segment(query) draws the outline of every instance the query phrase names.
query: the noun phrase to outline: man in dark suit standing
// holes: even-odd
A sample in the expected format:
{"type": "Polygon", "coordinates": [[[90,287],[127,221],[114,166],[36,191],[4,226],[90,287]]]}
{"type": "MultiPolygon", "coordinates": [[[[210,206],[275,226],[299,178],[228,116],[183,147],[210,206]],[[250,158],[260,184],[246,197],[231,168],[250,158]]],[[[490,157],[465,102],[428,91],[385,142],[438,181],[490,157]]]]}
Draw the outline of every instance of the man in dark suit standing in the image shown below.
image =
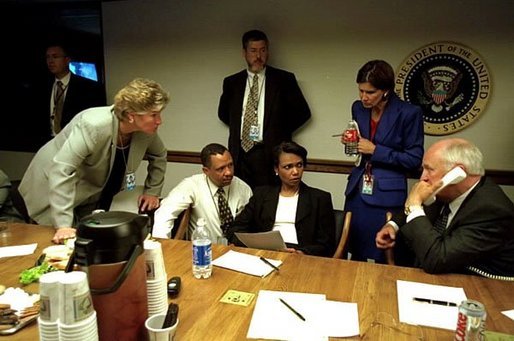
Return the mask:
{"type": "Polygon", "coordinates": [[[376,244],[378,248],[387,249],[395,246],[395,256],[404,256],[400,265],[404,266],[410,252],[410,260],[429,273],[457,272],[478,274],[492,278],[514,279],[514,206],[502,189],[489,179],[484,176],[483,155],[475,145],[464,139],[454,138],[441,140],[433,144],[426,152],[423,159],[423,172],[420,180],[411,190],[405,204],[405,213],[394,215],[393,222],[385,225],[376,235],[376,244]],[[441,179],[448,171],[459,166],[466,174],[466,178],[458,183],[449,185],[437,192],[435,203],[429,206],[421,205],[441,187],[441,179]]]}
{"type": "Polygon", "coordinates": [[[69,66],[72,59],[64,46],[56,44],[47,47],[46,54],[46,62],[48,69],[52,75],[48,80],[45,92],[45,102],[43,107],[48,115],[47,125],[50,130],[47,140],[59,133],[62,128],[77,114],[83,110],[92,107],[102,106],[106,105],[105,90],[101,84],[83,77],[71,73],[69,66]]]}
{"type": "Polygon", "coordinates": [[[291,140],[293,132],[305,123],[311,116],[309,107],[299,87],[294,74],[267,65],[268,55],[268,39],[264,32],[253,30],[245,33],[242,38],[243,56],[247,62],[248,68],[224,79],[223,86],[223,92],[220,99],[218,110],[219,119],[229,126],[229,150],[234,159],[235,167],[235,174],[246,182],[253,188],[260,185],[272,185],[277,183],[273,170],[272,148],[282,142],[291,140]]]}

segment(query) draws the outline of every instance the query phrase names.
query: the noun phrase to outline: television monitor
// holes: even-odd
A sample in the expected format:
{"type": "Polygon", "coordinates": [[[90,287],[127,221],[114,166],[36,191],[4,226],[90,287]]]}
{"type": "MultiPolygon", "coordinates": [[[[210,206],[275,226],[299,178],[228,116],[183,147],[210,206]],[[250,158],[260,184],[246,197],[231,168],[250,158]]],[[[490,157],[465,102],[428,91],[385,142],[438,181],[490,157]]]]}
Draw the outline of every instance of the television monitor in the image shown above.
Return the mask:
{"type": "Polygon", "coordinates": [[[93,63],[72,61],[71,63],[70,61],[70,69],[74,74],[96,81],[98,81],[98,76],[95,64],[93,63]]]}

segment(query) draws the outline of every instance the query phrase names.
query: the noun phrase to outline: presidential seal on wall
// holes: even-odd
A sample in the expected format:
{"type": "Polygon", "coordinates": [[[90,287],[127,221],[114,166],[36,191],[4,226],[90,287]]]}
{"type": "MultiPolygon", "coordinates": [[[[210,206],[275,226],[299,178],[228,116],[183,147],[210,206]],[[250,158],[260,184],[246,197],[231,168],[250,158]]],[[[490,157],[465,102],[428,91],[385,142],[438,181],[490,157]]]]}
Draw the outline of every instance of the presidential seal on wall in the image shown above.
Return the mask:
{"type": "Polygon", "coordinates": [[[454,133],[463,129],[478,119],[483,112],[491,93],[491,81],[488,69],[480,55],[468,47],[452,42],[436,42],[420,48],[405,59],[396,72],[395,91],[401,98],[423,108],[424,122],[424,133],[430,135],[446,135],[454,133]]]}

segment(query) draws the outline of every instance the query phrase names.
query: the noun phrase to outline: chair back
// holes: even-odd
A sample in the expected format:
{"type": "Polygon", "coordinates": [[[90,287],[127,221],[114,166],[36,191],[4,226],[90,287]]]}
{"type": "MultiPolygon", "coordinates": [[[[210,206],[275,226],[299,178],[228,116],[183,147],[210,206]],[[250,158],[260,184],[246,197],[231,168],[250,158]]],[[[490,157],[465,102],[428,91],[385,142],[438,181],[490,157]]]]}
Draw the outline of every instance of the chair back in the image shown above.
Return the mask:
{"type": "Polygon", "coordinates": [[[335,232],[336,242],[337,247],[335,252],[332,258],[346,258],[348,239],[349,234],[350,230],[351,217],[352,213],[350,212],[345,212],[341,210],[334,210],[336,228],[335,232]]]}
{"type": "MultiPolygon", "coordinates": [[[[389,248],[391,249],[387,249],[383,252],[385,253],[386,263],[390,265],[395,265],[394,257],[394,253],[393,248],[389,248]]],[[[386,215],[386,222],[387,222],[392,219],[392,214],[391,212],[387,212],[386,215]]]]}
{"type": "Polygon", "coordinates": [[[182,240],[186,239],[190,219],[191,211],[191,206],[189,206],[189,207],[182,212],[181,212],[177,218],[174,223],[174,226],[172,230],[172,239],[177,239],[182,240]]]}

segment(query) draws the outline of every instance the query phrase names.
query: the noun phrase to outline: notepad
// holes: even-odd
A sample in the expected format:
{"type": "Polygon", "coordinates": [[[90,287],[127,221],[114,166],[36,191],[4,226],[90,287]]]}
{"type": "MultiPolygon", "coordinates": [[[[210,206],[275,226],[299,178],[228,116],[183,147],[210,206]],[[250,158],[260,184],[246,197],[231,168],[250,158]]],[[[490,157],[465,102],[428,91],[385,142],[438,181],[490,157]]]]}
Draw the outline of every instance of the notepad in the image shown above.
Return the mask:
{"type": "MultiPolygon", "coordinates": [[[[228,252],[212,261],[212,265],[260,277],[265,277],[275,269],[264,262],[257,256],[239,252],[230,249],[228,252]]],[[[282,264],[282,261],[273,259],[265,258],[275,266],[278,267],[282,264]]]]}
{"type": "Polygon", "coordinates": [[[248,247],[251,248],[270,250],[282,250],[286,248],[284,241],[280,232],[278,231],[270,231],[266,232],[252,233],[248,233],[236,232],[235,234],[238,239],[248,247]]]}
{"type": "Polygon", "coordinates": [[[400,322],[415,325],[434,327],[451,330],[455,330],[457,324],[458,312],[458,307],[445,305],[427,303],[414,300],[414,298],[422,298],[428,300],[435,300],[445,302],[453,302],[458,305],[462,301],[467,299],[463,288],[453,287],[423,283],[397,280],[397,291],[399,315],[400,322]]]}
{"type": "Polygon", "coordinates": [[[247,335],[247,338],[282,340],[328,340],[328,337],[346,337],[359,335],[359,324],[357,304],[326,300],[325,294],[314,294],[306,293],[260,290],[257,299],[247,335]],[[305,319],[300,318],[281,302],[281,298],[305,319]]]}

